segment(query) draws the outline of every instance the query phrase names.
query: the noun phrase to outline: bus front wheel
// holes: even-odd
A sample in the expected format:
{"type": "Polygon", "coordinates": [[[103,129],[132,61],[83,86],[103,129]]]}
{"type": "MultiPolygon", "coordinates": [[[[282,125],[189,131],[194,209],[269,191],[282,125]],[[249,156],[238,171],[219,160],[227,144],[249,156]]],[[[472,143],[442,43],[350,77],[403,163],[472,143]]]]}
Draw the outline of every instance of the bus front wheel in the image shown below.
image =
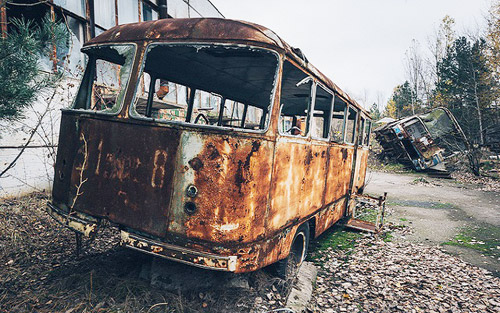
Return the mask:
{"type": "Polygon", "coordinates": [[[277,262],[277,272],[279,277],[286,280],[293,278],[297,273],[300,266],[305,259],[307,255],[309,241],[310,229],[309,224],[310,223],[306,222],[299,226],[295,234],[290,250],[288,257],[284,259],[277,262]]]}

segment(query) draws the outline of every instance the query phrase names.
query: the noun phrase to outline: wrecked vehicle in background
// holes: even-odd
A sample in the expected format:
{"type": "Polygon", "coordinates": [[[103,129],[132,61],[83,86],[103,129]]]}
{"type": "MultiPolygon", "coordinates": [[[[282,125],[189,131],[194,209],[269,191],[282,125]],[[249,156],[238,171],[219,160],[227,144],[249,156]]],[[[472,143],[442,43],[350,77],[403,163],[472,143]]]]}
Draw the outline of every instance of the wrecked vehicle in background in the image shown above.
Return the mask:
{"type": "Polygon", "coordinates": [[[467,138],[455,118],[450,111],[445,108],[436,108],[426,113],[403,118],[389,123],[374,130],[376,140],[380,143],[386,157],[419,171],[427,170],[446,171],[445,162],[450,157],[467,150],[469,146],[467,138]]]}
{"type": "MultiPolygon", "coordinates": [[[[78,233],[94,238],[104,221],[109,221],[121,230],[121,244],[126,247],[199,267],[234,272],[249,272],[280,261],[280,268],[285,269],[304,260],[310,238],[315,238],[343,217],[355,215],[356,201],[364,190],[371,125],[370,114],[308,62],[298,49],[293,49],[270,30],[256,24],[225,19],[168,19],[117,26],[86,43],[83,50],[89,61],[72,108],[63,110],[52,199],[47,210],[56,220],[78,233]]],[[[372,199],[381,207],[386,197],[372,199]]]]}

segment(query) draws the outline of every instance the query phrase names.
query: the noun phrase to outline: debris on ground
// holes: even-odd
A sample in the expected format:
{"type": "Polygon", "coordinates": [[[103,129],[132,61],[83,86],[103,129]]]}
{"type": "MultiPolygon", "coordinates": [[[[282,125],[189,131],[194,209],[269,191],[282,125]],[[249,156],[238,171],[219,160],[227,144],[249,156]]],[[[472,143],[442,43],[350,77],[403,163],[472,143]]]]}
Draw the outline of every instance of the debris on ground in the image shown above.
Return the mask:
{"type": "Polygon", "coordinates": [[[485,191],[489,191],[500,192],[500,180],[491,177],[483,176],[476,176],[469,172],[463,171],[456,171],[451,174],[452,178],[456,179],[458,182],[466,184],[472,184],[476,186],[478,190],[485,191]]]}
{"type": "Polygon", "coordinates": [[[355,249],[348,254],[343,251],[325,250],[325,261],[318,273],[317,286],[309,307],[310,312],[480,312],[500,312],[500,280],[485,269],[481,269],[468,264],[453,256],[447,254],[438,246],[428,246],[405,241],[397,242],[388,242],[376,237],[366,237],[359,240],[355,249]]]}

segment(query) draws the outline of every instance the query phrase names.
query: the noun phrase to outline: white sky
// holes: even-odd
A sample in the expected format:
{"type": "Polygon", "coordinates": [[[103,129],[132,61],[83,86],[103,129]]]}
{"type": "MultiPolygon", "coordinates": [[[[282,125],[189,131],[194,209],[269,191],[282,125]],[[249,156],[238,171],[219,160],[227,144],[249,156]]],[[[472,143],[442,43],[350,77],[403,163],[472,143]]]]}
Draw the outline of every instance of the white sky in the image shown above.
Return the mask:
{"type": "Polygon", "coordinates": [[[445,15],[449,15],[456,20],[455,28],[458,34],[479,29],[485,26],[484,18],[490,6],[491,0],[312,0],[305,1],[291,0],[248,0],[244,1],[226,0],[211,0],[226,18],[244,20],[263,25],[274,31],[289,44],[302,50],[310,62],[358,101],[368,107],[379,99],[385,104],[395,86],[404,82],[405,76],[403,59],[414,38],[419,42],[422,51],[427,50],[429,36],[433,34],[445,15]]]}

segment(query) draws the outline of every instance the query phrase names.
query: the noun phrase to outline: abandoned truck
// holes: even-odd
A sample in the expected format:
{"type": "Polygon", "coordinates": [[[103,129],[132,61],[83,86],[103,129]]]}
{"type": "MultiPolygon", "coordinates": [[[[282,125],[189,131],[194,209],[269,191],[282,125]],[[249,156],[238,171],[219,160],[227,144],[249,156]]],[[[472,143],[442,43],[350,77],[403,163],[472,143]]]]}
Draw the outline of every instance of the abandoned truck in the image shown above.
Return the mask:
{"type": "Polygon", "coordinates": [[[71,108],[63,110],[52,198],[47,210],[58,221],[78,233],[93,238],[105,220],[121,229],[121,245],[199,267],[236,272],[249,272],[279,261],[283,268],[301,262],[305,256],[309,240],[319,235],[341,218],[353,215],[353,199],[360,196],[364,187],[371,122],[367,112],[308,62],[300,50],[291,47],[270,30],[248,22],[211,18],[169,19],[116,26],[88,42],[82,50],[88,57],[85,73],[71,108]]]}
{"type": "Polygon", "coordinates": [[[380,143],[383,149],[385,156],[418,171],[427,170],[446,171],[445,162],[450,157],[467,150],[469,145],[467,139],[460,126],[451,112],[445,108],[437,108],[423,114],[410,116],[387,124],[375,129],[376,140],[380,143]]]}

